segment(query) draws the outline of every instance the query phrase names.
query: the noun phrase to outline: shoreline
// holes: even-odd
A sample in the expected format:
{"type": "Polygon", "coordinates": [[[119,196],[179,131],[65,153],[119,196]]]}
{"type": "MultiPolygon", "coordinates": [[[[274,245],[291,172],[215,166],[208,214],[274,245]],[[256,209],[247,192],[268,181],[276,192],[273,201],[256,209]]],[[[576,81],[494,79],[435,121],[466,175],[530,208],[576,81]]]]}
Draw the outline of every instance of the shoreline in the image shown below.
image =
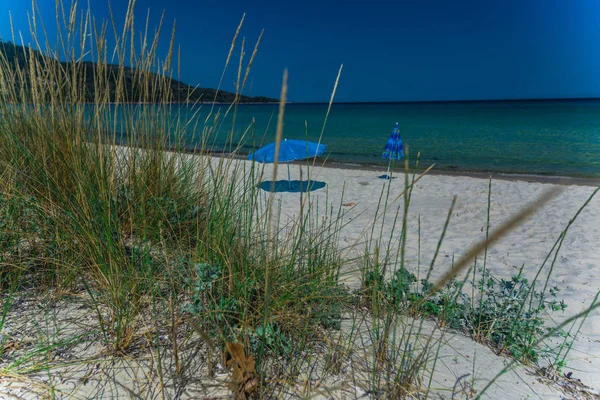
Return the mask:
{"type": "MultiPolygon", "coordinates": [[[[565,175],[555,175],[518,172],[484,171],[465,170],[455,169],[437,169],[434,167],[427,175],[455,177],[468,177],[488,180],[490,177],[494,180],[517,181],[566,185],[600,187],[600,177],[571,176],[565,175]]],[[[325,158],[311,164],[315,166],[331,169],[354,170],[379,172],[383,175],[387,169],[385,165],[353,163],[334,160],[329,160],[325,158]]],[[[213,157],[229,157],[242,160],[247,160],[247,156],[237,153],[230,153],[222,151],[199,151],[189,147],[179,148],[170,144],[170,146],[165,146],[165,151],[173,153],[179,151],[186,154],[204,154],[213,157]]],[[[117,139],[116,145],[128,147],[133,147],[144,148],[117,139]]],[[[289,163],[292,165],[306,165],[306,160],[300,160],[289,163]]],[[[421,167],[410,170],[419,173],[424,172],[428,167],[421,167]]],[[[402,167],[397,167],[391,171],[399,175],[403,172],[402,167]]]]}
{"type": "MultiPolygon", "coordinates": [[[[438,169],[434,168],[427,175],[455,177],[468,177],[480,179],[488,179],[510,181],[520,181],[534,183],[545,183],[563,185],[588,186],[595,187],[600,186],[600,178],[553,175],[517,173],[505,172],[487,171],[450,170],[438,169]]],[[[313,166],[331,169],[351,170],[379,172],[384,175],[387,167],[379,165],[369,164],[348,163],[332,160],[327,160],[319,162],[315,162],[313,166]]],[[[245,156],[228,153],[212,152],[206,154],[213,157],[229,157],[246,160],[245,156]]],[[[289,163],[292,165],[297,165],[301,166],[306,165],[306,161],[296,161],[289,163]]],[[[418,174],[423,172],[427,169],[421,167],[411,170],[418,174]]],[[[404,172],[397,168],[394,172],[398,175],[404,172]]],[[[194,154],[197,152],[184,150],[184,153],[194,154]]],[[[175,152],[175,149],[170,149],[169,152],[175,152]]]]}
{"type": "MultiPolygon", "coordinates": [[[[490,177],[494,180],[515,181],[521,181],[533,183],[546,183],[564,185],[591,186],[594,187],[600,186],[600,178],[593,178],[553,175],[531,174],[505,172],[483,171],[453,170],[435,169],[435,166],[427,175],[455,177],[468,177],[482,179],[489,179],[490,177]]],[[[340,162],[333,161],[324,164],[324,167],[329,168],[351,169],[360,170],[385,172],[385,167],[383,170],[380,166],[368,165],[355,165],[349,164],[345,165],[340,162]]],[[[425,167],[416,169],[417,174],[425,171],[425,167]]],[[[403,172],[400,169],[396,174],[403,172]]]]}

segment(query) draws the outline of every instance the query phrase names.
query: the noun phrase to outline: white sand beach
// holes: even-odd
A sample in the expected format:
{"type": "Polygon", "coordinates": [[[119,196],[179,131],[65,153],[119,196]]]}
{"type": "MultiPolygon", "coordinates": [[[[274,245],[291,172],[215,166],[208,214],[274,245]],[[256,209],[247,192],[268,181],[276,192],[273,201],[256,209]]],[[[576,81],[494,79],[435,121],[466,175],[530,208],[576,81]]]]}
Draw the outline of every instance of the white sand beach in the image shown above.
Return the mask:
{"type": "MultiPolygon", "coordinates": [[[[458,259],[475,243],[485,239],[489,180],[464,176],[438,175],[425,175],[414,187],[408,215],[408,230],[406,252],[407,268],[416,275],[420,258],[420,276],[427,270],[439,241],[453,197],[457,197],[453,213],[431,276],[434,282],[451,266],[452,258],[458,259]],[[418,222],[420,218],[420,256],[418,252],[418,222]]],[[[490,216],[490,230],[494,229],[551,187],[560,186],[563,190],[560,194],[488,250],[487,265],[494,276],[508,279],[523,266],[524,276],[532,280],[556,241],[574,216],[596,189],[592,186],[552,184],[503,179],[492,181],[490,216]]],[[[396,178],[391,181],[377,178],[385,171],[332,168],[314,168],[312,172],[311,180],[327,183],[325,187],[311,192],[311,201],[324,205],[326,201],[335,208],[344,203],[346,225],[342,229],[340,246],[350,246],[366,240],[365,230],[369,230],[378,208],[379,197],[389,189],[389,199],[398,199],[390,206],[381,231],[378,224],[374,234],[388,240],[392,231],[396,210],[403,200],[400,196],[405,186],[404,172],[396,172],[396,178]]],[[[553,326],[589,307],[600,288],[600,195],[596,195],[568,230],[547,285],[559,287],[557,298],[564,300],[568,307],[564,312],[553,312],[554,322],[548,322],[553,326]]],[[[566,370],[587,384],[600,389],[600,310],[596,310],[587,319],[568,357],[566,370]]],[[[292,218],[299,210],[299,193],[282,192],[275,195],[276,201],[281,202],[281,209],[292,218]]],[[[553,260],[553,254],[542,271],[539,280],[543,283],[553,260]]],[[[394,240],[399,240],[402,220],[400,213],[393,236],[394,240]]],[[[278,169],[278,180],[287,180],[287,170],[285,164],[278,169]]],[[[299,166],[291,166],[291,181],[300,179],[299,166]]],[[[271,180],[273,167],[266,165],[263,179],[271,180]]],[[[358,285],[358,280],[348,276],[347,282],[358,285]]],[[[483,255],[479,255],[478,265],[482,264],[483,255]]],[[[356,250],[362,250],[365,246],[358,244],[356,250]]]]}
{"type": "MultiPolygon", "coordinates": [[[[406,269],[424,278],[437,247],[452,200],[456,196],[455,207],[431,275],[433,283],[473,244],[485,239],[489,180],[457,175],[425,175],[414,186],[408,214],[406,254],[406,269]]],[[[294,219],[300,211],[301,199],[319,205],[319,214],[326,215],[333,209],[333,216],[342,208],[344,225],[341,230],[339,246],[346,250],[346,256],[351,259],[364,250],[376,215],[382,215],[383,205],[378,203],[389,189],[387,216],[379,219],[374,230],[374,241],[383,238],[383,248],[392,237],[392,248],[397,248],[402,222],[401,214],[395,221],[397,209],[403,205],[404,174],[396,172],[396,178],[390,181],[378,178],[384,171],[315,167],[311,171],[311,179],[321,186],[308,194],[283,191],[274,194],[275,206],[282,211],[281,225],[294,219]]],[[[538,269],[569,222],[594,191],[596,187],[581,185],[564,185],[503,179],[492,181],[490,224],[492,231],[550,187],[559,186],[563,189],[561,193],[488,250],[487,266],[495,277],[509,278],[522,268],[527,279],[533,279],[538,269]]],[[[554,312],[547,326],[553,326],[589,307],[600,288],[600,248],[600,195],[593,198],[570,228],[557,258],[548,285],[559,287],[558,299],[564,299],[568,307],[565,312],[554,312]]],[[[510,363],[511,359],[504,355],[498,356],[489,348],[458,332],[446,331],[431,382],[432,398],[473,398],[510,363]]],[[[571,349],[563,372],[587,385],[592,396],[600,396],[600,313],[597,309],[588,317],[571,349]]],[[[515,366],[511,371],[498,378],[483,397],[491,399],[509,399],[532,398],[540,399],[595,398],[575,395],[568,397],[548,380],[541,380],[533,367],[515,366]]],[[[356,343],[357,358],[343,369],[338,377],[323,382],[313,391],[300,388],[289,388],[300,397],[348,399],[370,396],[356,382],[369,379],[368,368],[352,368],[360,363],[360,358],[368,359],[370,343],[359,335],[362,344],[356,343]]],[[[197,382],[190,383],[180,398],[228,398],[227,382],[230,373],[223,369],[214,379],[201,374],[199,365],[197,382]]],[[[135,361],[136,371],[123,368],[114,378],[123,377],[118,383],[98,382],[105,394],[125,397],[140,390],[130,374],[146,374],[153,366],[153,359],[135,361]]],[[[48,382],[48,374],[44,371],[27,378],[26,382],[8,378],[0,382],[0,392],[25,398],[37,398],[39,383],[48,382]]],[[[357,261],[352,261],[343,271],[342,281],[352,289],[360,288],[360,274],[357,261]]],[[[69,379],[78,381],[95,366],[83,364],[67,368],[69,377],[57,389],[71,390],[69,379]]],[[[78,383],[75,398],[83,398],[97,392],[95,386],[78,383]]],[[[271,181],[273,165],[264,165],[263,181],[271,181]]],[[[291,181],[300,180],[300,166],[291,165],[291,181]]],[[[280,164],[277,179],[287,181],[287,167],[280,164]]],[[[424,333],[436,330],[434,321],[425,321],[424,333]]],[[[553,257],[551,257],[539,279],[543,283],[553,257]]],[[[159,382],[147,382],[145,390],[149,390],[159,382]]],[[[342,334],[349,329],[345,320],[342,325],[342,334]]],[[[89,309],[87,319],[93,324],[93,315],[89,309]]],[[[71,321],[73,317],[68,311],[64,321],[71,321]]],[[[261,191],[262,197],[269,198],[270,192],[261,191]]],[[[17,317],[7,323],[16,327],[17,317]]],[[[306,180],[306,168],[302,167],[304,173],[301,179],[306,180]]],[[[365,321],[363,329],[368,329],[369,322],[365,321]]],[[[479,255],[478,266],[484,260],[479,255]]],[[[61,366],[53,374],[60,372],[61,366]]]]}

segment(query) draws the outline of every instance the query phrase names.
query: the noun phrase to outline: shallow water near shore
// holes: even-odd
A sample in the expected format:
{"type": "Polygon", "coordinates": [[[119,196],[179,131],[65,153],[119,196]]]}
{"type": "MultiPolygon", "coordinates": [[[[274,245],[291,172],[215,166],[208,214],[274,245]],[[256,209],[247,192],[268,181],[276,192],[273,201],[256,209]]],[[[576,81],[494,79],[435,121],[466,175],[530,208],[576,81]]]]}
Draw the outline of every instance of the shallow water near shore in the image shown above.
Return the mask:
{"type": "MultiPolygon", "coordinates": [[[[600,100],[549,100],[545,101],[513,101],[477,102],[333,104],[321,141],[328,145],[328,161],[358,164],[387,164],[381,157],[382,150],[395,122],[399,122],[403,141],[409,148],[412,161],[419,152],[421,165],[436,164],[436,170],[515,173],[560,176],[600,177],[600,100]]],[[[212,108],[212,116],[219,110],[221,117],[215,126],[218,133],[210,142],[210,149],[217,151],[230,150],[238,147],[240,152],[247,153],[253,149],[274,140],[278,105],[240,105],[235,112],[226,113],[228,105],[204,105],[195,106],[175,105],[176,110],[183,120],[191,119],[192,115],[203,125],[212,108]],[[233,141],[226,140],[233,127],[233,141]]],[[[284,137],[317,141],[320,136],[328,104],[288,104],[285,111],[284,137]]],[[[186,130],[187,145],[192,147],[199,142],[199,127],[194,135],[190,125],[186,130]]]]}

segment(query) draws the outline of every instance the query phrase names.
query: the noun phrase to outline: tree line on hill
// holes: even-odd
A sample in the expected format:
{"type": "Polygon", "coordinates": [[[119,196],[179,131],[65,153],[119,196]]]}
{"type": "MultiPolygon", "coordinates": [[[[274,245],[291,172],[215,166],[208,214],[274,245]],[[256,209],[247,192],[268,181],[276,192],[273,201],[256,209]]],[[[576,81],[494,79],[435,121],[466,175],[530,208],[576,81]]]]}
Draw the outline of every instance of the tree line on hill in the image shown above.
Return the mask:
{"type": "Polygon", "coordinates": [[[214,102],[223,103],[231,103],[236,100],[240,103],[261,103],[278,102],[277,99],[260,96],[252,97],[210,88],[194,87],[165,75],[148,71],[146,67],[140,68],[104,63],[99,64],[94,62],[84,61],[60,61],[55,57],[49,57],[31,47],[0,41],[0,69],[5,69],[9,73],[15,74],[19,79],[14,79],[17,96],[29,83],[30,77],[26,70],[30,62],[38,62],[44,66],[52,66],[56,68],[47,68],[51,73],[44,77],[38,77],[38,83],[42,81],[48,84],[68,88],[70,79],[76,74],[80,83],[77,88],[80,92],[77,97],[82,102],[96,102],[99,95],[105,100],[112,102],[134,103],[141,102],[163,102],[168,101],[178,103],[214,102]]]}

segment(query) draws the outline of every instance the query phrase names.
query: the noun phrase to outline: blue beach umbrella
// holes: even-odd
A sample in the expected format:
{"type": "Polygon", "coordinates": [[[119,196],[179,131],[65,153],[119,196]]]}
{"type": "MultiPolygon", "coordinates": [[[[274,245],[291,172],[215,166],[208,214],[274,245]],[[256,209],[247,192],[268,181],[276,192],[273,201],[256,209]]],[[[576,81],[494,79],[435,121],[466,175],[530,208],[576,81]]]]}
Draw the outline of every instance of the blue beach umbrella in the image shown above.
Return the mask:
{"type": "Polygon", "coordinates": [[[404,156],[403,147],[403,143],[399,133],[399,127],[397,121],[395,126],[387,142],[386,143],[382,157],[389,160],[388,165],[387,174],[381,177],[385,179],[390,179],[390,166],[392,160],[401,160],[404,156]]]}
{"type": "MultiPolygon", "coordinates": [[[[288,163],[288,187],[291,187],[290,180],[290,176],[289,163],[293,161],[314,157],[321,155],[326,151],[327,146],[323,144],[301,140],[290,140],[284,139],[280,144],[278,161],[284,163],[288,163]]],[[[268,144],[252,153],[248,155],[248,160],[253,160],[264,163],[273,163],[275,159],[276,142],[268,144]]]]}

